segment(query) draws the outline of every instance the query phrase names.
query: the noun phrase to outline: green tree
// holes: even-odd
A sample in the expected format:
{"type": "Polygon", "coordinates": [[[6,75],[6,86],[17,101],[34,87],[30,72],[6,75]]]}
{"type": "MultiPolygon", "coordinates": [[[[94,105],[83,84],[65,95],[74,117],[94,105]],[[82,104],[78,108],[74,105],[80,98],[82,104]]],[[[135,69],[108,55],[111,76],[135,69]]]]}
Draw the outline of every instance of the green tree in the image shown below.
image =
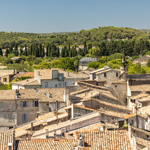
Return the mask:
{"type": "Polygon", "coordinates": [[[99,47],[94,47],[96,48],[90,49],[89,54],[90,54],[97,58],[100,56],[100,51],[99,47]]]}
{"type": "Polygon", "coordinates": [[[79,63],[78,59],[77,61],[76,59],[74,62],[74,66],[76,69],[77,74],[78,73],[79,63]]]}
{"type": "Polygon", "coordinates": [[[3,53],[1,47],[0,50],[0,55],[3,56],[3,53]]]}
{"type": "Polygon", "coordinates": [[[10,50],[6,49],[5,54],[6,57],[8,57],[9,51],[10,50]]]}

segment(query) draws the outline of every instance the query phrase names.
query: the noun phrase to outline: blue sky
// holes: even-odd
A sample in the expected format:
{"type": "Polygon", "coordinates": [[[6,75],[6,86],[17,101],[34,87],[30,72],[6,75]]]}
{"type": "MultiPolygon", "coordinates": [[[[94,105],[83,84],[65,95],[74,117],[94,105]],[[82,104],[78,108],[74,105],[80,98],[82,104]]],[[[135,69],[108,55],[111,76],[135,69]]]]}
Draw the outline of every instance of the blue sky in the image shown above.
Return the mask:
{"type": "Polygon", "coordinates": [[[129,27],[139,29],[150,29],[150,21],[149,17],[150,13],[150,1],[148,0],[89,0],[0,0],[0,31],[11,32],[9,31],[18,32],[24,32],[43,33],[60,32],[69,31],[67,32],[74,31],[79,31],[82,29],[89,29],[96,28],[100,26],[108,26],[125,27],[129,27]]]}

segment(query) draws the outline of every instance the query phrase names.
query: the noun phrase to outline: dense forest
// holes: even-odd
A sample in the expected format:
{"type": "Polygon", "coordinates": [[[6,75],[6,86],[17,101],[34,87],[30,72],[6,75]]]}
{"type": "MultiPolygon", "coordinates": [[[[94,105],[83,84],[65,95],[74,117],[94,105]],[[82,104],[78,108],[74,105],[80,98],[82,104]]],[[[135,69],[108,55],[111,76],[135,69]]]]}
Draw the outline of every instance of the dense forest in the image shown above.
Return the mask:
{"type": "Polygon", "coordinates": [[[149,34],[146,32],[140,31],[135,29],[122,27],[121,28],[110,26],[106,27],[100,27],[89,30],[82,30],[78,32],[75,32],[63,34],[39,34],[31,33],[9,32],[11,33],[5,32],[0,32],[0,47],[3,48],[9,48],[11,44],[12,45],[13,45],[15,41],[15,45],[16,44],[20,47],[24,47],[26,44],[28,48],[31,44],[43,44],[45,47],[48,43],[52,43],[58,45],[62,45],[64,46],[68,44],[76,46],[81,45],[83,45],[86,40],[87,44],[90,43],[94,46],[96,46],[102,42],[105,42],[109,40],[113,40],[126,39],[126,38],[129,40],[139,41],[141,39],[145,40],[149,40],[149,34]]]}

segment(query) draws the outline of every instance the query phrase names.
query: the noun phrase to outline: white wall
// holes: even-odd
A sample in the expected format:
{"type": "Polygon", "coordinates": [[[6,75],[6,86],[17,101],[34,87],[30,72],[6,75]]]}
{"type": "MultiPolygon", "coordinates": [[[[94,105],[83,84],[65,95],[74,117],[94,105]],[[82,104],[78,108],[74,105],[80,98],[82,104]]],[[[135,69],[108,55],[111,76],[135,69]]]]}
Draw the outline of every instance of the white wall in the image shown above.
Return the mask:
{"type": "Polygon", "coordinates": [[[20,85],[17,85],[12,83],[12,90],[19,89],[25,89],[25,87],[20,85]]]}

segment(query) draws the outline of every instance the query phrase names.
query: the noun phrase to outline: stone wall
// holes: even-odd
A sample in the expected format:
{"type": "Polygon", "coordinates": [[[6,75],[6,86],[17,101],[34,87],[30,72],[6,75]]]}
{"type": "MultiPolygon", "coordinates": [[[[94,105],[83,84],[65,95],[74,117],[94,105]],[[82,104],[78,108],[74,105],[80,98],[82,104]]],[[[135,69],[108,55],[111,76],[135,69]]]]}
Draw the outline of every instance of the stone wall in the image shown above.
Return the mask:
{"type": "Polygon", "coordinates": [[[76,107],[73,107],[73,117],[77,117],[93,112],[90,110],[84,109],[76,107]]]}
{"type": "Polygon", "coordinates": [[[99,86],[104,86],[104,81],[100,81],[92,80],[86,80],[81,82],[84,82],[90,84],[96,85],[99,86]]]}
{"type": "Polygon", "coordinates": [[[71,103],[69,99],[69,94],[76,91],[84,89],[83,87],[77,86],[66,86],[65,89],[65,99],[68,107],[69,106],[71,105],[71,103]]]}
{"type": "Polygon", "coordinates": [[[39,111],[40,113],[45,112],[43,113],[49,112],[49,102],[40,102],[39,105],[39,111]]]}
{"type": "Polygon", "coordinates": [[[0,128],[3,129],[1,128],[6,128],[13,127],[16,123],[16,101],[14,100],[2,100],[4,101],[0,101],[1,102],[2,102],[4,103],[4,107],[2,108],[0,108],[0,128]],[[13,119],[11,120],[9,120],[9,114],[10,116],[11,114],[13,119]]]}
{"type": "Polygon", "coordinates": [[[113,124],[116,124],[118,121],[119,117],[110,116],[102,113],[101,116],[101,121],[113,124]]]}
{"type": "Polygon", "coordinates": [[[119,80],[120,72],[121,71],[116,71],[112,69],[112,70],[109,71],[105,70],[107,71],[102,73],[96,74],[96,80],[99,81],[105,81],[107,82],[105,83],[110,85],[112,81],[119,80]],[[105,78],[104,73],[106,73],[106,77],[105,78]],[[118,76],[116,74],[117,72],[118,76]]]}
{"type": "Polygon", "coordinates": [[[148,79],[130,79],[129,82],[129,86],[136,85],[146,84],[150,84],[150,80],[148,79]]]}
{"type": "Polygon", "coordinates": [[[122,109],[121,105],[119,109],[119,105],[118,107],[114,107],[110,105],[107,105],[99,101],[91,100],[88,101],[83,101],[83,105],[86,107],[89,107],[95,109],[101,109],[102,107],[102,109],[116,112],[120,112],[130,114],[130,111],[125,109],[122,109]]]}
{"type": "Polygon", "coordinates": [[[20,125],[24,123],[23,120],[23,114],[26,114],[26,122],[29,122],[35,119],[35,113],[36,115],[39,110],[39,107],[33,107],[33,100],[28,100],[28,105],[28,107],[21,107],[21,101],[27,101],[27,100],[18,100],[17,103],[17,125],[20,125]]]}
{"type": "Polygon", "coordinates": [[[115,82],[111,84],[110,90],[113,95],[119,100],[121,104],[126,106],[127,104],[127,98],[126,100],[127,92],[127,83],[125,82],[116,82],[115,84],[115,82]]]}

